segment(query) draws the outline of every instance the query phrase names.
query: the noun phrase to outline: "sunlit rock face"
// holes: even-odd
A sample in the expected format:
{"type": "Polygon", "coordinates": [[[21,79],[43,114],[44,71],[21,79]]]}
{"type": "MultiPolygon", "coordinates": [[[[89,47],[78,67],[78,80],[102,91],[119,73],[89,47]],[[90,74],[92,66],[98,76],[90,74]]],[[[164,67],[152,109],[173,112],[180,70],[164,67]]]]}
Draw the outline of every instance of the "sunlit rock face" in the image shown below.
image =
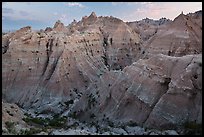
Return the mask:
{"type": "Polygon", "coordinates": [[[107,118],[112,120],[117,123],[127,123],[130,121],[136,122],[140,125],[144,124],[149,127],[167,128],[177,123],[182,123],[188,119],[195,120],[201,122],[201,116],[202,86],[201,82],[202,66],[199,66],[202,64],[201,55],[191,55],[180,57],[172,57],[160,54],[146,60],[141,60],[126,67],[120,72],[111,71],[105,74],[101,77],[101,81],[96,84],[96,88],[90,92],[89,91],[77,102],[72,111],[78,115],[83,120],[90,120],[89,115],[93,114],[97,117],[91,120],[99,119],[103,120],[107,118]],[[192,103],[195,101],[197,102],[196,104],[192,103]]]}
{"type": "Polygon", "coordinates": [[[161,53],[170,56],[182,56],[190,54],[201,54],[202,52],[202,11],[198,11],[198,12],[185,15],[182,13],[172,21],[170,21],[166,19],[161,19],[159,20],[163,23],[155,23],[160,21],[153,21],[149,19],[145,19],[141,21],[127,23],[132,29],[140,34],[144,42],[144,50],[145,48],[144,54],[146,54],[146,57],[153,55],[151,54],[156,54],[161,53]]]}
{"type": "MultiPolygon", "coordinates": [[[[193,17],[182,14],[179,15],[179,16],[174,19],[172,23],[168,24],[166,27],[161,30],[153,37],[147,42],[146,47],[146,52],[151,54],[160,53],[171,56],[181,56],[191,54],[201,54],[202,52],[202,29],[199,24],[195,23],[194,24],[193,17]]],[[[202,20],[202,17],[200,17],[200,20],[202,20]]]]}
{"type": "Polygon", "coordinates": [[[95,121],[102,122],[107,121],[111,121],[115,124],[124,124],[132,122],[142,126],[161,128],[170,128],[184,123],[190,121],[202,122],[202,33],[202,13],[198,12],[187,15],[180,15],[172,21],[162,19],[159,24],[150,25],[153,31],[151,36],[147,36],[148,33],[144,33],[142,27],[134,29],[135,26],[113,17],[98,17],[94,12],[89,16],[84,17],[77,23],[75,19],[68,27],[59,21],[56,22],[53,28],[47,28],[42,31],[33,31],[30,26],[22,28],[14,33],[9,33],[2,36],[2,91],[3,99],[11,103],[15,103],[26,109],[43,113],[58,113],[67,116],[71,115],[82,121],[90,122],[95,121]]]}
{"type": "Polygon", "coordinates": [[[25,117],[23,112],[21,108],[20,108],[15,104],[6,103],[2,101],[2,134],[5,135],[14,134],[18,132],[20,132],[20,130],[24,129],[29,128],[29,125],[25,123],[22,119],[25,117]]]}
{"type": "Polygon", "coordinates": [[[138,33],[141,37],[141,38],[144,42],[146,41],[156,34],[160,29],[165,27],[166,25],[171,23],[172,21],[168,19],[164,18],[158,19],[160,20],[155,20],[147,18],[144,19],[139,21],[129,22],[127,22],[127,25],[131,27],[133,30],[134,31],[138,33]]]}

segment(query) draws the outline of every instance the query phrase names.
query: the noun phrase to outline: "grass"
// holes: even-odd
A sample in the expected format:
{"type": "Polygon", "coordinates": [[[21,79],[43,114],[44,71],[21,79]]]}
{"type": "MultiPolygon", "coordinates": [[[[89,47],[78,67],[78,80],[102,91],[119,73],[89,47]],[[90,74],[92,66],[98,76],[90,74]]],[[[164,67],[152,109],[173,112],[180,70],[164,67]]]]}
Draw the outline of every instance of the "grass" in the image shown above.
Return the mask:
{"type": "Polygon", "coordinates": [[[20,135],[33,135],[41,132],[43,130],[36,128],[29,128],[31,129],[21,130],[19,134],[20,135]]]}
{"type": "Polygon", "coordinates": [[[114,127],[114,123],[112,121],[108,120],[107,122],[110,127],[114,127]]]}
{"type": "Polygon", "coordinates": [[[48,129],[51,127],[45,127],[41,128],[32,128],[24,130],[22,128],[18,134],[19,135],[32,135],[42,132],[48,132],[48,129]]]}
{"type": "Polygon", "coordinates": [[[18,133],[15,129],[15,125],[16,123],[15,122],[11,122],[7,121],[6,123],[5,121],[5,124],[7,128],[9,133],[16,135],[31,135],[42,132],[43,130],[43,132],[47,132],[47,128],[49,127],[37,128],[32,128],[24,130],[22,128],[18,133]]]}
{"type": "Polygon", "coordinates": [[[24,121],[29,124],[34,124],[32,123],[36,124],[41,125],[45,127],[49,127],[47,126],[51,127],[60,128],[64,127],[67,121],[67,117],[64,117],[66,116],[61,117],[58,115],[54,115],[53,118],[43,118],[33,117],[29,116],[25,118],[23,118],[24,121]]]}
{"type": "Polygon", "coordinates": [[[95,118],[96,117],[95,114],[92,113],[90,116],[90,118],[95,118]]]}
{"type": "Polygon", "coordinates": [[[13,128],[15,124],[15,122],[12,122],[6,121],[5,124],[7,128],[13,128]]]}
{"type": "Polygon", "coordinates": [[[187,123],[183,123],[185,124],[183,125],[185,130],[184,133],[186,135],[202,135],[202,124],[199,124],[195,122],[185,122],[187,123]]]}
{"type": "Polygon", "coordinates": [[[73,100],[70,100],[66,102],[64,102],[68,107],[71,103],[72,104],[75,102],[73,100]]]}
{"type": "Polygon", "coordinates": [[[131,127],[134,127],[139,125],[135,122],[131,120],[131,121],[128,122],[130,123],[126,124],[131,127]]]}
{"type": "Polygon", "coordinates": [[[95,105],[96,101],[96,100],[93,94],[91,93],[88,97],[88,108],[91,109],[91,107],[95,105]]]}
{"type": "Polygon", "coordinates": [[[15,126],[15,122],[6,121],[5,124],[7,128],[9,133],[16,134],[16,132],[14,126],[15,126]]]}
{"type": "Polygon", "coordinates": [[[60,127],[64,127],[66,123],[67,119],[67,117],[56,117],[52,119],[51,119],[48,124],[49,125],[52,127],[56,127],[56,128],[60,127]]]}
{"type": "Polygon", "coordinates": [[[77,112],[75,110],[74,112],[69,114],[69,117],[71,117],[75,119],[77,118],[77,112]]]}

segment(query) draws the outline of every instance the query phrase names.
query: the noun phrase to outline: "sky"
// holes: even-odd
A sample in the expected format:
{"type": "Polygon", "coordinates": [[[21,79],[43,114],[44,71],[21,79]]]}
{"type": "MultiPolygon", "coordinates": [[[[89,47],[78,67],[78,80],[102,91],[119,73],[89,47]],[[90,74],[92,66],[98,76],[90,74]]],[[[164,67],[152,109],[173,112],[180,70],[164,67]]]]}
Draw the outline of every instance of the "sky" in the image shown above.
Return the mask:
{"type": "Polygon", "coordinates": [[[69,24],[75,19],[76,21],[80,21],[83,16],[90,16],[91,12],[95,12],[97,16],[112,16],[121,19],[126,22],[135,21],[141,20],[145,18],[155,19],[156,20],[165,17],[172,20],[176,17],[183,11],[184,14],[192,13],[199,10],[202,10],[202,2],[2,2],[2,30],[5,31],[12,30],[16,30],[26,26],[31,26],[35,30],[44,29],[47,27],[53,27],[56,21],[59,20],[67,26],[69,24]]]}

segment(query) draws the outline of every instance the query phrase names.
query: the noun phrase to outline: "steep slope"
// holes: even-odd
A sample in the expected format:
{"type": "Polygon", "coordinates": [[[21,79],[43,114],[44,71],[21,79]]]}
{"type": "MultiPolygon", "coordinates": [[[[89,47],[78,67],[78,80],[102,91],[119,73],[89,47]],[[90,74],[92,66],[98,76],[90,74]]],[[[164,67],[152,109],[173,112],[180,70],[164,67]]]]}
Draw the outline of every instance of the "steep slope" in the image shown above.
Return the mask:
{"type": "Polygon", "coordinates": [[[111,29],[111,22],[113,19],[109,17],[102,17],[99,19],[92,14],[85,21],[79,22],[83,24],[90,23],[93,25],[87,27],[85,33],[73,33],[69,34],[68,30],[64,29],[66,27],[59,21],[57,21],[53,29],[46,29],[46,31],[37,32],[33,31],[29,26],[21,29],[14,33],[5,35],[3,39],[7,40],[9,44],[3,44],[3,48],[8,47],[2,56],[3,56],[3,62],[2,66],[3,76],[3,97],[7,99],[10,102],[14,102],[25,108],[39,108],[39,111],[44,110],[58,112],[66,109],[66,105],[59,106],[59,102],[64,102],[78,98],[83,94],[84,90],[91,88],[94,82],[100,80],[100,76],[112,69],[121,69],[132,63],[132,58],[139,54],[137,50],[140,41],[136,33],[132,33],[131,29],[123,22],[121,20],[115,19],[118,24],[115,24],[115,29],[111,29]],[[99,25],[104,23],[103,22],[107,23],[104,28],[99,25]],[[130,57],[119,60],[127,54],[130,57]],[[94,23],[95,19],[98,20],[99,24],[94,23]],[[131,39],[131,44],[126,42],[127,40],[131,39]],[[119,35],[115,36],[118,31],[120,31],[119,35]],[[123,43],[127,44],[124,48],[123,43]],[[93,29],[98,29],[95,31],[91,30],[93,29]],[[127,37],[127,39],[122,38],[127,37]]]}
{"type": "Polygon", "coordinates": [[[194,13],[190,13],[186,15],[189,16],[194,23],[200,26],[201,30],[202,28],[202,10],[198,11],[194,13]]]}
{"type": "Polygon", "coordinates": [[[157,33],[158,29],[160,29],[164,27],[171,22],[171,20],[164,18],[162,18],[158,20],[154,20],[147,18],[144,19],[139,21],[131,22],[127,22],[127,25],[130,26],[133,30],[139,34],[140,34],[141,37],[144,42],[151,38],[153,36],[157,33]]]}
{"type": "MultiPolygon", "coordinates": [[[[134,31],[134,25],[131,27],[119,19],[112,17],[99,17],[93,12],[89,17],[83,17],[80,22],[73,21],[69,26],[65,26],[59,20],[55,23],[54,27],[39,31],[33,31],[30,26],[25,27],[13,33],[9,33],[2,36],[3,41],[2,44],[2,91],[3,99],[11,103],[16,103],[21,107],[36,113],[49,114],[59,114],[65,116],[71,116],[78,119],[82,122],[93,122],[112,125],[136,124],[152,128],[156,128],[167,129],[175,127],[189,121],[195,121],[202,124],[202,70],[202,53],[201,49],[202,37],[202,27],[194,22],[199,22],[200,16],[190,16],[181,14],[172,22],[158,26],[154,24],[158,28],[157,33],[153,35],[146,41],[142,41],[138,33],[134,31]]],[[[142,25],[139,31],[144,29],[142,25]]]]}
{"type": "Polygon", "coordinates": [[[132,29],[121,20],[113,17],[97,17],[95,13],[94,12],[88,17],[83,17],[82,20],[76,23],[75,21],[68,27],[72,30],[78,31],[79,32],[83,34],[83,33],[96,32],[101,33],[103,36],[103,45],[105,52],[104,50],[105,53],[103,57],[105,62],[106,62],[105,65],[110,69],[117,70],[122,69],[126,66],[131,64],[139,59],[141,55],[141,41],[139,35],[133,31],[132,30],[132,29]]]}
{"type": "Polygon", "coordinates": [[[176,123],[182,123],[187,120],[201,122],[202,118],[201,117],[202,87],[201,80],[202,70],[201,55],[190,55],[176,58],[160,54],[153,57],[147,60],[140,60],[127,67],[122,71],[118,72],[112,71],[103,75],[100,81],[96,84],[96,88],[85,92],[84,96],[74,105],[72,112],[76,114],[76,116],[82,120],[89,121],[94,121],[99,120],[106,122],[110,120],[117,124],[124,123],[134,122],[140,125],[144,124],[149,127],[165,128],[169,128],[176,123]],[[94,115],[96,117],[90,119],[90,115],[94,115]]]}
{"type": "MultiPolygon", "coordinates": [[[[180,14],[179,16],[175,18],[173,22],[169,23],[165,28],[159,29],[155,35],[145,43],[146,53],[152,55],[150,54],[155,54],[160,53],[171,56],[181,56],[191,54],[200,54],[202,51],[202,29],[199,25],[194,22],[193,18],[189,17],[188,15],[180,14]]],[[[200,20],[202,20],[201,17],[200,20]]]]}

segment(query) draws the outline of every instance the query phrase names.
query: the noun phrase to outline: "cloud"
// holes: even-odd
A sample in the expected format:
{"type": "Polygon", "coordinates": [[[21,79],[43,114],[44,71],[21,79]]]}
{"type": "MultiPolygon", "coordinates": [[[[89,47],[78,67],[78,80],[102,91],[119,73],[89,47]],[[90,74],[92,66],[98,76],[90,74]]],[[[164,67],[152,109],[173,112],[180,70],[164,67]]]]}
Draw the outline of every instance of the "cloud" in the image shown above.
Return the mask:
{"type": "Polygon", "coordinates": [[[85,6],[80,3],[76,2],[66,2],[65,5],[69,7],[75,7],[84,8],[85,6]]]}
{"type": "Polygon", "coordinates": [[[2,14],[7,14],[14,13],[14,10],[10,8],[2,8],[2,14]]]}
{"type": "Polygon", "coordinates": [[[2,23],[7,24],[5,23],[9,21],[14,23],[15,24],[17,22],[24,22],[30,24],[36,23],[42,26],[41,24],[47,24],[44,26],[48,26],[53,25],[54,22],[59,19],[63,21],[64,25],[65,24],[68,22],[67,15],[61,15],[64,13],[58,13],[62,11],[60,9],[59,12],[56,10],[52,10],[51,12],[49,7],[48,9],[45,5],[45,8],[40,8],[41,5],[37,3],[31,2],[33,3],[22,3],[18,2],[14,3],[10,2],[12,3],[7,2],[9,3],[4,5],[2,8],[2,23]],[[52,12],[54,13],[51,13],[52,12]]]}
{"type": "Polygon", "coordinates": [[[3,20],[7,19],[15,21],[23,20],[32,21],[44,22],[48,22],[50,20],[54,19],[52,15],[46,14],[48,15],[43,14],[42,15],[40,11],[34,11],[36,12],[31,11],[17,10],[12,9],[8,8],[2,8],[2,18],[3,20]]]}
{"type": "Polygon", "coordinates": [[[58,12],[54,12],[53,15],[57,16],[58,14],[58,12]]]}
{"type": "Polygon", "coordinates": [[[112,2],[110,3],[114,6],[120,5],[124,5],[124,4],[129,6],[136,5],[146,5],[154,3],[152,2],[112,2]]]}
{"type": "Polygon", "coordinates": [[[19,15],[20,14],[23,16],[29,16],[29,13],[25,11],[19,11],[19,15]]]}
{"type": "Polygon", "coordinates": [[[144,5],[151,4],[153,3],[151,2],[141,2],[140,4],[144,5]]]}
{"type": "Polygon", "coordinates": [[[8,18],[12,20],[27,20],[25,19],[29,20],[32,20],[30,13],[29,13],[26,11],[24,11],[20,10],[20,11],[9,8],[2,8],[2,16],[4,16],[4,19],[8,18]]]}
{"type": "Polygon", "coordinates": [[[145,2],[141,3],[142,6],[136,10],[135,14],[139,14],[137,15],[143,14],[141,15],[153,18],[161,18],[162,13],[168,13],[166,12],[174,10],[174,7],[172,7],[167,4],[163,3],[158,3],[146,2],[144,3],[145,2]]]}
{"type": "Polygon", "coordinates": [[[198,10],[202,9],[202,3],[192,2],[189,3],[185,2],[139,2],[139,5],[135,5],[135,8],[128,13],[124,13],[121,18],[125,21],[132,21],[144,19],[144,18],[159,19],[163,17],[164,17],[168,18],[172,20],[182,12],[183,10],[184,14],[186,14],[190,12],[194,12],[198,10]],[[182,5],[184,6],[181,6],[182,5]]]}
{"type": "Polygon", "coordinates": [[[115,6],[127,3],[128,2],[111,2],[112,5],[115,6]]]}
{"type": "Polygon", "coordinates": [[[35,2],[25,2],[25,4],[30,5],[35,2]]]}
{"type": "MultiPolygon", "coordinates": [[[[129,6],[133,5],[137,5],[142,2],[112,2],[110,3],[114,6],[120,5],[124,5],[124,4],[129,6]]],[[[143,3],[144,3],[144,2],[143,1],[143,3]]]]}

